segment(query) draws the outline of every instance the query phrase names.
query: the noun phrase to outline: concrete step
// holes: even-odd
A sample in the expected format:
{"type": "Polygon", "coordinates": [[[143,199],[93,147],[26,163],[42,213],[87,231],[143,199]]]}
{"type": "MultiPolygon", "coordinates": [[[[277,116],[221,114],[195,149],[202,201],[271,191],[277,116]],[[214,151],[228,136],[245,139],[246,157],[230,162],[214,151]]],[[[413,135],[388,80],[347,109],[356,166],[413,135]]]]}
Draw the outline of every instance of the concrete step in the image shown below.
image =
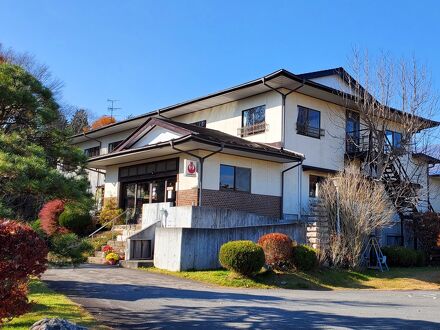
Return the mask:
{"type": "Polygon", "coordinates": [[[98,257],[94,256],[96,257],[88,257],[87,262],[93,264],[104,264],[106,261],[104,257],[98,257]]]}
{"type": "Polygon", "coordinates": [[[120,261],[120,267],[135,269],[141,267],[153,267],[154,265],[154,264],[153,260],[124,260],[120,261]]]}

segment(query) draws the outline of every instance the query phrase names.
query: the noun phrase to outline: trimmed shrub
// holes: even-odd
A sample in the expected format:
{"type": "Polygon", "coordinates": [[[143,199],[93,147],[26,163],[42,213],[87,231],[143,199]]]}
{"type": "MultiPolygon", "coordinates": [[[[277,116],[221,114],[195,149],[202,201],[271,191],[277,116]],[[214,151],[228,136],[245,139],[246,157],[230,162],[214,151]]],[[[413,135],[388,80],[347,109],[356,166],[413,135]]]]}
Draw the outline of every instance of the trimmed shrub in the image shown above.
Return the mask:
{"type": "Polygon", "coordinates": [[[311,270],[317,266],[318,262],[316,250],[311,247],[307,245],[300,245],[293,247],[293,260],[294,264],[297,269],[306,271],[311,270]]]}
{"type": "Polygon", "coordinates": [[[17,222],[4,219],[0,219],[0,328],[3,321],[22,314],[26,313],[30,307],[27,297],[27,285],[30,276],[38,276],[46,270],[47,266],[47,248],[45,243],[31,227],[17,222]]]}
{"type": "Polygon", "coordinates": [[[41,228],[48,236],[65,231],[59,226],[58,221],[59,216],[64,210],[64,203],[61,199],[56,199],[50,201],[43,205],[43,206],[39,213],[39,218],[41,222],[41,228]]]}
{"type": "Polygon", "coordinates": [[[389,266],[400,267],[406,267],[423,266],[425,262],[425,257],[423,252],[407,248],[400,246],[392,246],[390,247],[382,247],[381,249],[383,253],[387,258],[387,263],[389,266]]]}
{"type": "Polygon", "coordinates": [[[291,238],[284,234],[280,233],[271,233],[263,236],[258,240],[258,245],[262,246],[265,256],[265,261],[268,266],[274,269],[281,269],[291,267],[292,265],[293,252],[292,247],[294,243],[291,238]]]}
{"type": "Polygon", "coordinates": [[[73,204],[67,204],[64,209],[64,210],[60,215],[58,221],[59,225],[66,228],[79,235],[85,234],[90,228],[92,224],[92,219],[90,214],[88,210],[81,207],[81,206],[73,204]]]}
{"type": "Polygon", "coordinates": [[[249,276],[259,271],[264,265],[265,260],[263,248],[251,241],[232,241],[222,245],[219,254],[219,259],[220,263],[224,268],[245,276],[249,276]]]}
{"type": "Polygon", "coordinates": [[[90,255],[94,251],[93,247],[88,240],[79,238],[76,234],[72,233],[61,234],[53,235],[50,240],[50,246],[49,261],[54,264],[62,264],[60,265],[68,264],[77,265],[81,263],[86,261],[88,255],[90,255]]]}

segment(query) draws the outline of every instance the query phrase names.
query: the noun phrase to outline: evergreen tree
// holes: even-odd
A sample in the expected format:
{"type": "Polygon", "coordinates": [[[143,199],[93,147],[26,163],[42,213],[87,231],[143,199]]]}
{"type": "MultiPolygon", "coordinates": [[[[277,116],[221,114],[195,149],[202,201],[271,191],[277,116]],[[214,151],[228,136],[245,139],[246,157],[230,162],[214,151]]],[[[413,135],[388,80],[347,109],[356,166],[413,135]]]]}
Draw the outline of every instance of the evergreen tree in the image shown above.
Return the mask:
{"type": "Polygon", "coordinates": [[[60,128],[60,123],[63,119],[59,107],[50,89],[44,86],[39,80],[19,66],[4,62],[0,66],[0,200],[0,217],[5,216],[31,220],[35,219],[41,206],[45,201],[55,198],[66,200],[77,200],[87,196],[88,182],[85,173],[85,157],[81,151],[68,143],[67,131],[60,128]]]}

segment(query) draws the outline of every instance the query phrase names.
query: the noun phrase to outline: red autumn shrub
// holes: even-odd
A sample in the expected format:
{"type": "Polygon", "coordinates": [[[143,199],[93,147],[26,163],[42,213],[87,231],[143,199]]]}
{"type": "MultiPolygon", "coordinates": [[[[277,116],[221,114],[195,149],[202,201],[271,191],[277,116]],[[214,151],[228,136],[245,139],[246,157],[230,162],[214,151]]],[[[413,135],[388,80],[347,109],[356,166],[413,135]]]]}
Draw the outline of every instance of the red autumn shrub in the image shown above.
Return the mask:
{"type": "Polygon", "coordinates": [[[289,267],[292,265],[293,251],[293,242],[287,235],[280,233],[271,233],[263,236],[259,239],[258,243],[263,249],[265,256],[265,260],[267,265],[274,269],[281,269],[289,267]]]}
{"type": "Polygon", "coordinates": [[[414,215],[414,221],[415,231],[417,239],[418,245],[418,249],[422,250],[424,253],[428,254],[432,248],[439,246],[440,241],[440,217],[437,213],[431,212],[427,212],[425,213],[418,213],[414,215]]]}
{"type": "Polygon", "coordinates": [[[18,222],[4,219],[0,219],[0,324],[5,320],[26,313],[30,307],[27,297],[27,284],[30,276],[38,276],[46,270],[47,258],[48,251],[45,243],[31,227],[18,222]]]}
{"type": "Polygon", "coordinates": [[[96,129],[101,127],[109,125],[116,122],[115,118],[110,116],[103,116],[99,118],[92,123],[91,126],[92,129],[96,129]]]}
{"type": "Polygon", "coordinates": [[[60,215],[64,210],[64,204],[65,204],[62,200],[56,199],[50,201],[43,205],[43,206],[39,213],[39,218],[41,222],[41,227],[49,237],[55,233],[66,231],[59,226],[58,219],[60,215]]]}

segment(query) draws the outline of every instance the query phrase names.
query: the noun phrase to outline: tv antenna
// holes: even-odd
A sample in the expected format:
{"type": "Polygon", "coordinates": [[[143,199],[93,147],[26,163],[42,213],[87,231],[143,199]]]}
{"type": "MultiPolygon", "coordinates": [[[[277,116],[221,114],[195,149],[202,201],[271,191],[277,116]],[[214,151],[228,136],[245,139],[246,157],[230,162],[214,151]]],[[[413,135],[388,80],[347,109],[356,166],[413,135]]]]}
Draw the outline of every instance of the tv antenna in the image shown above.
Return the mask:
{"type": "Polygon", "coordinates": [[[110,117],[113,118],[114,118],[113,113],[114,115],[115,110],[119,110],[122,108],[115,107],[115,103],[119,101],[120,100],[112,99],[107,99],[107,102],[109,102],[108,110],[110,113],[110,117]]]}

